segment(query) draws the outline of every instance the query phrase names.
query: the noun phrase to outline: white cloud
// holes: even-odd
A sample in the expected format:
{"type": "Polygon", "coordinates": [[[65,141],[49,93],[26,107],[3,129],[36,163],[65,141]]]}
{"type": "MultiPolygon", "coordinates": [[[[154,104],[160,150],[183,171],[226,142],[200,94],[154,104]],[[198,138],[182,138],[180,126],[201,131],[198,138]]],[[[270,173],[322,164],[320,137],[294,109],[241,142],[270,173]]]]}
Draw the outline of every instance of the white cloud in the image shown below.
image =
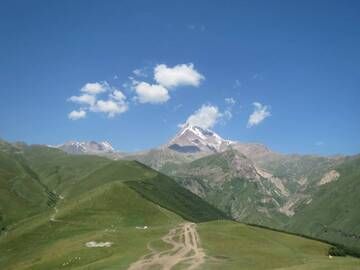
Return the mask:
{"type": "Polygon", "coordinates": [[[161,85],[154,84],[152,85],[145,82],[141,82],[137,84],[136,84],[134,88],[137,94],[137,98],[136,99],[141,103],[153,103],[151,104],[163,103],[169,100],[170,98],[169,94],[167,89],[161,85]]]}
{"type": "Polygon", "coordinates": [[[195,87],[199,86],[201,81],[204,80],[204,76],[194,69],[194,65],[190,63],[189,65],[183,64],[177,65],[173,67],[168,67],[164,64],[157,65],[154,69],[154,78],[157,83],[167,88],[173,88],[179,86],[195,86],[195,87]]]}
{"type": "Polygon", "coordinates": [[[85,93],[93,95],[97,95],[97,94],[105,92],[108,90],[109,86],[107,82],[103,82],[99,83],[100,82],[96,82],[94,83],[87,83],[82,87],[80,91],[85,93]]]}
{"type": "Polygon", "coordinates": [[[147,77],[147,73],[145,68],[139,68],[134,70],[133,69],[133,74],[138,77],[147,77]]]}
{"type": "Polygon", "coordinates": [[[81,110],[75,111],[77,110],[74,110],[68,114],[68,118],[72,120],[77,120],[83,118],[87,117],[86,116],[86,111],[79,109],[81,110]]]}
{"type": "Polygon", "coordinates": [[[233,105],[237,102],[236,101],[234,98],[230,97],[229,98],[225,98],[225,103],[227,103],[229,105],[233,105]]]}
{"type": "Polygon", "coordinates": [[[175,112],[182,108],[183,106],[183,104],[179,104],[173,107],[173,111],[175,112]]]}
{"type": "Polygon", "coordinates": [[[190,24],[186,26],[188,27],[187,28],[192,31],[199,31],[204,32],[206,30],[206,26],[201,24],[201,25],[194,24],[190,24]]]}
{"type": "Polygon", "coordinates": [[[263,120],[270,116],[271,116],[271,114],[269,110],[269,107],[258,102],[254,102],[253,104],[255,108],[254,109],[253,113],[249,116],[247,127],[249,128],[256,125],[260,124],[263,120]]]}
{"type": "Polygon", "coordinates": [[[126,100],[126,96],[119,90],[115,90],[111,93],[113,94],[110,94],[110,98],[111,98],[118,101],[122,101],[126,100]]]}
{"type": "MultiPolygon", "coordinates": [[[[212,128],[223,116],[223,114],[219,111],[218,107],[211,105],[202,105],[201,108],[196,111],[187,119],[185,124],[191,124],[189,125],[197,126],[208,129],[208,128],[212,128]]],[[[180,125],[180,126],[184,125],[184,124],[180,125]]]]}
{"type": "Polygon", "coordinates": [[[223,116],[228,120],[230,120],[232,118],[232,114],[231,109],[228,109],[224,111],[223,116]]]}
{"type": "Polygon", "coordinates": [[[79,90],[85,93],[79,96],[72,96],[67,100],[83,105],[79,110],[75,110],[69,113],[68,117],[73,120],[81,119],[85,117],[88,111],[102,113],[104,113],[111,117],[115,116],[116,114],[120,114],[128,110],[128,104],[126,101],[126,96],[119,90],[111,86],[106,82],[100,83],[87,83],[79,90]],[[99,99],[99,101],[97,96],[109,91],[113,91],[108,95],[108,100],[99,99]]]}
{"type": "Polygon", "coordinates": [[[242,84],[237,78],[234,83],[233,88],[238,88],[242,87],[242,84]]]}
{"type": "Polygon", "coordinates": [[[87,94],[82,94],[84,95],[77,96],[73,96],[69,98],[69,101],[75,102],[75,103],[91,105],[92,106],[95,102],[96,100],[95,96],[87,94]]]}
{"type": "Polygon", "coordinates": [[[128,110],[128,105],[124,102],[117,102],[113,100],[109,99],[111,100],[98,100],[95,105],[90,108],[91,111],[96,112],[100,112],[105,113],[109,116],[107,117],[113,117],[117,114],[120,114],[128,110]]]}

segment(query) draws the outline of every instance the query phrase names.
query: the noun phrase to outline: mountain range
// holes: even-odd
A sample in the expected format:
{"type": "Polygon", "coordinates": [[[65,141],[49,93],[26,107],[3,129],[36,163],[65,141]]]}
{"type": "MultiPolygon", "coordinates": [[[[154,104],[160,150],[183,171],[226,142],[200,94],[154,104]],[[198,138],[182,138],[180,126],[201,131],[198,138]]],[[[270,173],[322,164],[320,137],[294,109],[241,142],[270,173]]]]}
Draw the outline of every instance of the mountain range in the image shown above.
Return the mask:
{"type": "MultiPolygon", "coordinates": [[[[199,196],[179,184],[181,176],[175,181],[170,177],[134,160],[108,158],[101,156],[84,154],[90,151],[82,151],[80,155],[69,154],[53,147],[0,141],[0,269],[15,270],[76,269],[126,269],[130,270],[163,269],[244,269],[248,270],[273,269],[343,269],[350,270],[359,268],[359,259],[350,257],[328,257],[340,248],[333,243],[326,243],[285,233],[240,223],[199,196]]],[[[186,163],[178,162],[178,166],[186,166],[190,173],[194,165],[207,172],[207,166],[214,168],[220,167],[231,171],[215,185],[241,174],[254,179],[254,184],[262,179],[253,163],[244,155],[232,149],[211,154],[195,153],[201,158],[187,157],[190,161],[186,163]],[[223,160],[233,161],[226,165],[223,160]]],[[[322,186],[351,181],[358,171],[355,158],[337,171],[340,179],[328,183],[333,176],[333,172],[321,182],[322,186]],[[340,180],[346,173],[348,178],[340,180]]],[[[315,205],[326,203],[327,196],[334,197],[327,192],[324,197],[319,198],[315,205]]],[[[297,223],[301,227],[307,225],[300,215],[297,223]]],[[[356,192],[348,197],[346,203],[356,199],[356,192]]],[[[343,217],[356,213],[353,206],[348,213],[343,213],[343,217]]],[[[317,211],[317,207],[306,210],[312,215],[317,211]]],[[[163,146],[161,151],[174,151],[163,146]]],[[[351,187],[341,185],[347,191],[351,187]]],[[[210,201],[206,192],[203,197],[210,201]]]]}
{"type": "Polygon", "coordinates": [[[102,143],[98,144],[94,142],[86,143],[67,143],[57,147],[69,153],[86,154],[99,154],[115,159],[136,160],[175,179],[181,185],[238,221],[301,233],[351,246],[360,247],[360,214],[349,206],[360,204],[360,198],[356,197],[360,179],[360,156],[340,156],[326,157],[311,155],[283,154],[272,151],[264,145],[256,143],[245,143],[224,139],[213,131],[196,126],[186,124],[181,129],[169,142],[157,148],[135,153],[116,152],[111,146],[102,148],[102,143]],[[77,151],[78,145],[82,145],[85,150],[77,151]],[[342,214],[334,215],[334,209],[342,214]],[[343,168],[352,168],[347,171],[343,168]]]}

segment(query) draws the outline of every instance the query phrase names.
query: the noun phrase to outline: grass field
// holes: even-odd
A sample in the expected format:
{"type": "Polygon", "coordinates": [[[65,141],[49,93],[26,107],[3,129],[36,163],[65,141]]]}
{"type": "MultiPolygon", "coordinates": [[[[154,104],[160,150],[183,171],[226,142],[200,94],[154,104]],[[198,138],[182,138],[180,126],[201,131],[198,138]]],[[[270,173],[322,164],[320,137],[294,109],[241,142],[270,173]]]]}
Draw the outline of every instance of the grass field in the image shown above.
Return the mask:
{"type": "MultiPolygon", "coordinates": [[[[131,218],[123,219],[127,212],[95,214],[90,217],[79,217],[76,211],[63,216],[60,209],[57,222],[51,222],[48,215],[44,214],[19,225],[0,242],[0,269],[32,269],[36,270],[61,269],[127,269],[131,263],[149,252],[147,247],[149,243],[154,249],[163,250],[169,247],[160,240],[170,229],[185,221],[178,216],[143,199],[134,192],[128,190],[129,194],[139,202],[137,206],[144,210],[131,218]],[[106,242],[113,242],[112,246],[108,248],[89,248],[84,245],[89,241],[106,242]],[[146,230],[136,228],[135,224],[142,227],[145,223],[150,227],[146,230]]],[[[329,245],[321,242],[228,221],[212,221],[198,224],[197,228],[200,235],[200,241],[207,255],[205,262],[199,269],[220,269],[224,270],[241,269],[247,270],[280,269],[298,270],[317,269],[351,270],[360,269],[360,260],[351,257],[335,258],[329,259],[327,255],[329,245]]],[[[96,206],[96,212],[105,205],[96,205],[89,203],[92,207],[96,206]]],[[[187,269],[184,264],[184,268],[178,267],[173,269],[187,269]]],[[[98,199],[94,196],[91,200],[98,199]]]]}
{"type": "Polygon", "coordinates": [[[15,225],[7,234],[2,236],[0,242],[0,269],[34,269],[38,270],[59,269],[80,269],[84,266],[88,269],[126,269],[129,264],[147,251],[147,242],[156,241],[171,228],[183,220],[180,217],[150,202],[126,186],[121,183],[114,183],[99,190],[91,192],[86,196],[58,205],[59,209],[54,221],[49,220],[53,213],[49,212],[31,218],[15,225]],[[113,242],[112,246],[108,248],[89,248],[84,245],[89,241],[104,242],[113,242]],[[147,230],[135,228],[149,226],[147,230]]]}
{"type": "Polygon", "coordinates": [[[212,222],[202,223],[198,227],[202,243],[209,257],[203,269],[237,269],[252,270],[275,269],[303,270],[312,269],[351,269],[356,270],[360,269],[360,260],[349,257],[344,258],[334,257],[330,260],[327,254],[330,245],[324,243],[291,235],[245,225],[229,221],[214,221],[212,222]]]}

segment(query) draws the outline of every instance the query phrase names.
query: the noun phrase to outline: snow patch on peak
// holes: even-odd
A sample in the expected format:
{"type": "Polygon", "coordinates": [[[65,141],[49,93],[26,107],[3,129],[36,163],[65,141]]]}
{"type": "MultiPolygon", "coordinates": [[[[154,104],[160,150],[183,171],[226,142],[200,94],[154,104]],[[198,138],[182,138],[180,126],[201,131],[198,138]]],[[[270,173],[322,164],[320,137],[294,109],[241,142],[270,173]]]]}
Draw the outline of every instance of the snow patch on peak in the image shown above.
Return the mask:
{"type": "Polygon", "coordinates": [[[213,152],[217,152],[222,151],[225,147],[229,145],[234,142],[222,138],[217,134],[211,130],[202,128],[198,126],[193,126],[189,124],[185,124],[182,128],[178,133],[167,145],[171,149],[179,149],[176,151],[185,152],[187,148],[189,151],[194,152],[194,149],[197,149],[197,151],[213,152]]]}
{"type": "Polygon", "coordinates": [[[56,146],[56,148],[58,148],[68,153],[75,154],[96,154],[109,153],[113,153],[116,151],[115,150],[109,142],[105,141],[99,142],[93,141],[83,142],[73,141],[69,141],[61,145],[56,146]]]}

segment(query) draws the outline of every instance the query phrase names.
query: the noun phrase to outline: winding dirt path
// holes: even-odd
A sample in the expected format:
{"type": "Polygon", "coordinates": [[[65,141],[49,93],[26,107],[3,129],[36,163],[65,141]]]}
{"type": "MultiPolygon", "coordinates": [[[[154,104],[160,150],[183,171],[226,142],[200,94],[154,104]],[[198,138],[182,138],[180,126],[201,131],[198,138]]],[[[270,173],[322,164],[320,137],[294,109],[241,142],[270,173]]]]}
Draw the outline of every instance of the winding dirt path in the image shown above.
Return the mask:
{"type": "Polygon", "coordinates": [[[144,256],[130,266],[127,270],[143,270],[150,269],[155,266],[159,267],[163,270],[170,270],[181,263],[185,267],[182,269],[191,270],[197,269],[205,260],[205,253],[200,245],[200,239],[194,223],[184,223],[170,230],[168,234],[162,237],[162,241],[172,246],[170,249],[159,252],[153,249],[149,246],[151,253],[144,256]]]}

